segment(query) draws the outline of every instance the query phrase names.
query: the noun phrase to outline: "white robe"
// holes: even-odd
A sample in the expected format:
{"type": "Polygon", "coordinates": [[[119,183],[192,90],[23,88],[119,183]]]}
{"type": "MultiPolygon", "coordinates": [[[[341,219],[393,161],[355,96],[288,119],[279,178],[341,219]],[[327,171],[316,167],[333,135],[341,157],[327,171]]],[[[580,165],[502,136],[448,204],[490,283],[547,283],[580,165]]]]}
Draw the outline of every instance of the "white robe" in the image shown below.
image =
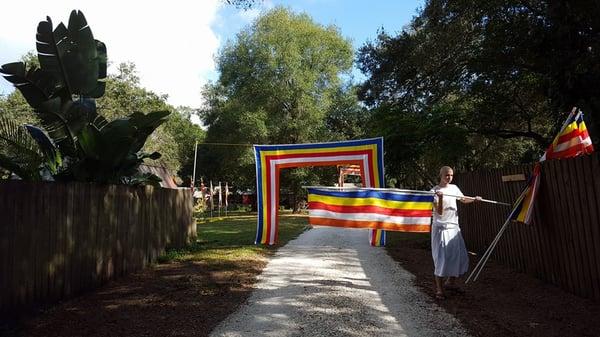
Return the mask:
{"type": "MultiPolygon", "coordinates": [[[[438,214],[434,205],[433,220],[431,234],[432,254],[435,268],[434,275],[441,277],[457,277],[467,272],[469,263],[467,251],[461,233],[458,220],[457,207],[457,198],[448,196],[451,195],[463,196],[463,194],[457,186],[449,183],[446,187],[435,186],[431,191],[441,190],[444,194],[443,199],[443,210],[442,215],[438,214]]],[[[435,204],[438,202],[438,197],[434,196],[435,204]]]]}

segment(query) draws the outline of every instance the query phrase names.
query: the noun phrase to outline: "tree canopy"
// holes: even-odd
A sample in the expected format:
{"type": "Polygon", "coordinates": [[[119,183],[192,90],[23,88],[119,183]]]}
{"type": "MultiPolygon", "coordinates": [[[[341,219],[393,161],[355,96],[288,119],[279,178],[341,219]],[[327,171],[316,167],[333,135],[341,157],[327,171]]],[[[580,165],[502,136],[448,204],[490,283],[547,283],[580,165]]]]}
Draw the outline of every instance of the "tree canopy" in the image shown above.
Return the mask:
{"type": "Polygon", "coordinates": [[[467,1],[428,0],[421,11],[401,33],[393,37],[381,30],[376,41],[365,43],[358,55],[358,65],[368,78],[360,88],[360,99],[373,110],[372,130],[380,131],[387,139],[386,162],[398,176],[421,170],[436,172],[433,168],[443,163],[453,163],[461,169],[469,169],[535,161],[549,143],[573,106],[586,110],[589,129],[598,129],[600,102],[597,89],[600,84],[600,20],[600,8],[592,2],[521,0],[467,1]]]}

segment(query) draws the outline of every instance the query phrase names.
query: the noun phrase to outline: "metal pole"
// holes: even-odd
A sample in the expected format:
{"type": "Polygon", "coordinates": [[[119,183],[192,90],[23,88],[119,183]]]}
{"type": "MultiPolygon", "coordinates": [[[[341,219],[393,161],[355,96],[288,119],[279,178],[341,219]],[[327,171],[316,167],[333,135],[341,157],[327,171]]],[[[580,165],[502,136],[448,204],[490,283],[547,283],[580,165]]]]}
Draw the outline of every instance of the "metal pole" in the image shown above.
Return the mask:
{"type": "MultiPolygon", "coordinates": [[[[304,188],[311,188],[328,189],[341,191],[342,190],[348,191],[359,190],[374,190],[378,191],[401,192],[405,192],[416,193],[420,194],[431,195],[435,194],[435,192],[427,191],[409,190],[405,189],[383,188],[360,188],[356,187],[344,188],[325,186],[301,186],[304,188]]],[[[482,198],[480,201],[483,202],[508,206],[513,206],[507,203],[485,199],[482,198]]],[[[443,194],[446,196],[471,199],[475,200],[475,197],[467,196],[462,196],[447,194],[443,194]]]]}
{"type": "Polygon", "coordinates": [[[192,190],[194,193],[195,187],[195,181],[196,169],[197,157],[197,153],[198,141],[196,141],[195,144],[194,161],[193,169],[192,184],[192,190]]]}

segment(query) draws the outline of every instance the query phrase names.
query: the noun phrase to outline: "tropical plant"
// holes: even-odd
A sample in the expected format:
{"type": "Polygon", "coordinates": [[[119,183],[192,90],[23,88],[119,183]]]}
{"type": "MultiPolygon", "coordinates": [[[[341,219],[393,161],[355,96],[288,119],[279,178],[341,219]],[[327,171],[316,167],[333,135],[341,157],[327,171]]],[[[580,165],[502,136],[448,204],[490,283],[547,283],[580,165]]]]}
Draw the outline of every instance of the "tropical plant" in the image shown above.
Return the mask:
{"type": "MultiPolygon", "coordinates": [[[[39,146],[38,154],[46,156],[38,159],[39,163],[48,161],[48,153],[56,153],[57,158],[65,158],[61,161],[49,161],[54,164],[47,167],[56,179],[65,180],[92,181],[106,183],[154,183],[157,178],[138,173],[137,168],[144,158],[156,159],[161,155],[156,152],[151,154],[140,152],[147,138],[170,114],[166,111],[153,112],[146,115],[136,112],[127,117],[109,122],[97,112],[95,98],[101,97],[105,91],[106,69],[106,48],[103,42],[94,39],[92,32],[82,12],[73,10],[67,28],[62,22],[54,29],[50,18],[40,22],[37,31],[37,50],[40,67],[28,66],[23,62],[5,64],[0,69],[4,77],[20,91],[39,119],[45,132],[40,129],[28,129],[39,146]]],[[[14,172],[16,158],[7,157],[3,167],[14,172]]],[[[35,176],[21,171],[22,179],[31,179],[35,176]]]]}
{"type": "Polygon", "coordinates": [[[39,167],[41,167],[50,173],[56,173],[62,162],[60,154],[56,150],[52,142],[41,129],[31,125],[20,126],[4,116],[0,116],[0,166],[14,173],[23,179],[30,180],[42,180],[42,175],[39,167]]]}

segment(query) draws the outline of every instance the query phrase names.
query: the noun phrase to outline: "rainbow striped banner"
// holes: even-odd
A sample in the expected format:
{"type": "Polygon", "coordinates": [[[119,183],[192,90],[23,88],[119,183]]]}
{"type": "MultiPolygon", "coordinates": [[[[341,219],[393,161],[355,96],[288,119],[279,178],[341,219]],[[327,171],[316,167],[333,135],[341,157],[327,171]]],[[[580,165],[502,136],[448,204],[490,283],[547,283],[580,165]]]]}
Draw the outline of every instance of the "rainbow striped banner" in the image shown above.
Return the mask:
{"type": "Polygon", "coordinates": [[[352,189],[348,190],[328,188],[308,188],[309,218],[309,224],[314,225],[353,228],[362,228],[379,229],[389,231],[418,232],[429,232],[433,206],[433,194],[429,193],[396,191],[390,190],[383,191],[379,189],[352,189]]]}
{"type": "MultiPolygon", "coordinates": [[[[314,166],[359,165],[363,184],[367,187],[384,187],[383,137],[370,139],[324,143],[277,145],[254,145],[256,164],[258,214],[256,243],[272,245],[277,242],[278,228],[279,182],[279,173],[282,168],[314,166]]],[[[373,230],[380,233],[371,233],[371,244],[376,246],[385,245],[385,232],[381,230],[373,230]]]]}

